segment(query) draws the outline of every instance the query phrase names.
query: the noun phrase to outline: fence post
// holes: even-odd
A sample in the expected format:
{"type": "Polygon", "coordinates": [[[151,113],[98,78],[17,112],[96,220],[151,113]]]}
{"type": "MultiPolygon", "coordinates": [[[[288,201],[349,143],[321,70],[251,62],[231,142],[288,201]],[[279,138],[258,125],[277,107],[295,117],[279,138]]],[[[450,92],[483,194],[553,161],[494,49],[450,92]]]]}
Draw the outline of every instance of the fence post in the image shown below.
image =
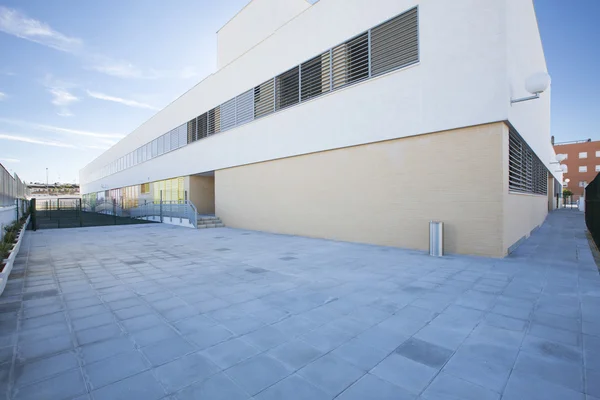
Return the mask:
{"type": "Polygon", "coordinates": [[[37,230],[36,221],[36,199],[34,198],[33,197],[30,201],[30,212],[31,218],[32,230],[35,231],[37,230]]]}
{"type": "Polygon", "coordinates": [[[117,223],[116,206],[116,199],[113,198],[113,215],[114,225],[118,224],[117,223]]]}
{"type": "Polygon", "coordinates": [[[164,191],[160,190],[160,197],[159,210],[159,214],[160,218],[159,219],[162,224],[163,222],[163,199],[162,201],[163,196],[163,192],[164,191]]]}
{"type": "Polygon", "coordinates": [[[80,197],[79,202],[79,213],[80,227],[83,227],[83,219],[82,204],[82,200],[80,197]]]}

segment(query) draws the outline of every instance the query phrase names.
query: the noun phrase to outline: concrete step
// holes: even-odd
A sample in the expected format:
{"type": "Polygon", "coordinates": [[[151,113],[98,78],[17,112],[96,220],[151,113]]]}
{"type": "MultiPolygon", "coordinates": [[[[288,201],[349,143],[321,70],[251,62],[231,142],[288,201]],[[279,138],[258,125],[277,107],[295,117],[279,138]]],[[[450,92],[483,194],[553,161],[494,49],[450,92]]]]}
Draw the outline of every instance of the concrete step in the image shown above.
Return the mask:
{"type": "Polygon", "coordinates": [[[198,214],[197,219],[198,229],[204,229],[211,228],[224,227],[224,225],[219,217],[207,215],[202,215],[198,214]]]}
{"type": "Polygon", "coordinates": [[[226,226],[222,223],[205,223],[203,224],[198,224],[198,229],[217,228],[226,226]]]}

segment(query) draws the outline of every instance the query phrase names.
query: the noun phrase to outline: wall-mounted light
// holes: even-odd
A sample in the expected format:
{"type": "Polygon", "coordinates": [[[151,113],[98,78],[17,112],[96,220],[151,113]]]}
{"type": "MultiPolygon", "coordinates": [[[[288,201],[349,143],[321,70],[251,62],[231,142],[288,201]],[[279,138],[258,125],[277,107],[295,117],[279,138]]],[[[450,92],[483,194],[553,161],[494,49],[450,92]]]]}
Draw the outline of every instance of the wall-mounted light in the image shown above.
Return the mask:
{"type": "Polygon", "coordinates": [[[566,159],[567,159],[567,155],[565,154],[557,154],[555,158],[557,160],[555,161],[551,161],[550,164],[559,164],[566,159]]]}
{"type": "Polygon", "coordinates": [[[551,83],[551,79],[549,75],[545,72],[541,72],[533,75],[528,78],[526,82],[525,87],[527,91],[533,94],[533,96],[526,97],[517,99],[511,99],[511,104],[537,99],[540,97],[540,94],[547,90],[551,83]]]}

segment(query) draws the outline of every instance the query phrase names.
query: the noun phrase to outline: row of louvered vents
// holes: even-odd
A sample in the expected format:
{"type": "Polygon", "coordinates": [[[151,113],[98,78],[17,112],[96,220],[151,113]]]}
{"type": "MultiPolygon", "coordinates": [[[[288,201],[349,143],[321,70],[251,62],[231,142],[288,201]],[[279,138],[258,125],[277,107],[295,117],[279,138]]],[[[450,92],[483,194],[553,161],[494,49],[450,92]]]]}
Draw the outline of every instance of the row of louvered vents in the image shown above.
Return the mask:
{"type": "Polygon", "coordinates": [[[415,63],[419,61],[418,9],[414,8],[323,53],[273,78],[206,112],[138,149],[107,167],[104,172],[109,175],[206,137],[232,128],[329,92],[415,63]]]}
{"type": "Polygon", "coordinates": [[[546,167],[518,134],[511,130],[509,136],[509,191],[546,195],[548,184],[548,172],[546,167]]]}

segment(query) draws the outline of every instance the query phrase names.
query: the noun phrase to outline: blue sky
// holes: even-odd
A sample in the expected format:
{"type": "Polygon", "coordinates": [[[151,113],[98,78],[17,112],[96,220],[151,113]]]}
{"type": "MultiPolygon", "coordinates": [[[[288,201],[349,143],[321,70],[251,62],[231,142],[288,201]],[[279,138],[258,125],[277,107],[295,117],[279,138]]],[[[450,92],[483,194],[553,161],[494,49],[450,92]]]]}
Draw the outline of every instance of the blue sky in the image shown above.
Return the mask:
{"type": "MultiPolygon", "coordinates": [[[[57,2],[42,0],[0,0],[0,163],[28,181],[45,181],[45,168],[49,168],[49,181],[76,182],[80,169],[110,146],[216,69],[216,31],[249,0],[179,0],[175,3],[155,0],[106,0],[98,2],[68,0],[57,2]]],[[[600,42],[600,29],[595,18],[600,14],[600,0],[535,0],[536,8],[549,69],[553,79],[552,94],[552,131],[558,142],[586,138],[600,139],[599,84],[600,54],[595,48],[600,42]]]]}

